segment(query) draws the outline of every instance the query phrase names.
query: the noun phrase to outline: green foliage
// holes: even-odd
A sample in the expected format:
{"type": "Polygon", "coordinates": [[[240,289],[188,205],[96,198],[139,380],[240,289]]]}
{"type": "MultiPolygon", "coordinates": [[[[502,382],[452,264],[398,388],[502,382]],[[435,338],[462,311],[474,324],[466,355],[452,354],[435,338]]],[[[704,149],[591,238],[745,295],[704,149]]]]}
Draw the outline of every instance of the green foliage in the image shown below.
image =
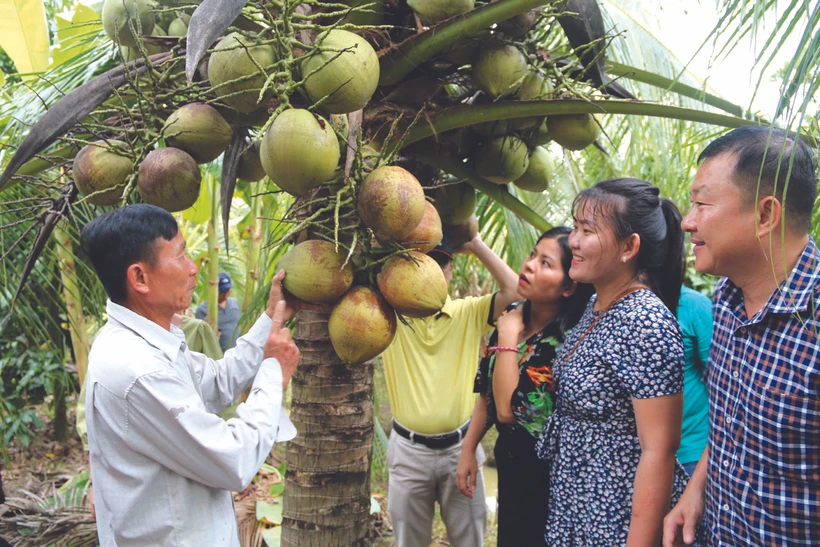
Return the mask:
{"type": "Polygon", "coordinates": [[[64,368],[62,348],[59,352],[44,346],[33,346],[23,335],[10,340],[0,340],[0,421],[2,432],[3,453],[12,440],[16,440],[24,446],[28,446],[36,430],[43,427],[43,423],[36,415],[34,407],[43,402],[48,395],[53,395],[58,384],[71,385],[71,380],[64,368]]]}

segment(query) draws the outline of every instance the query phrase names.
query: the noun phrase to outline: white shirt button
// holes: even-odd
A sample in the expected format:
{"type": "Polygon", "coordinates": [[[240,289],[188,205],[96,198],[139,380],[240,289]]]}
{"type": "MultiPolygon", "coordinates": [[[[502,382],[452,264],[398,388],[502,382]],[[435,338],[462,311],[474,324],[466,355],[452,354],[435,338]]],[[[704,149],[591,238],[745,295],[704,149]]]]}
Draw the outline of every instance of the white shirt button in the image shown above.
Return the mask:
{"type": "Polygon", "coordinates": [[[723,510],[727,511],[729,510],[729,506],[728,504],[724,504],[723,506],[723,510]]]}
{"type": "Polygon", "coordinates": [[[723,467],[728,467],[730,463],[728,460],[724,460],[723,465],[725,466],[723,467]]]}
{"type": "Polygon", "coordinates": [[[738,371],[734,371],[732,374],[735,378],[739,377],[739,375],[738,371]]]}
{"type": "Polygon", "coordinates": [[[747,331],[746,327],[741,327],[739,330],[739,332],[740,334],[745,335],[747,331]]]}
{"type": "Polygon", "coordinates": [[[732,418],[730,416],[726,416],[725,419],[726,424],[731,424],[732,422],[732,418]]]}

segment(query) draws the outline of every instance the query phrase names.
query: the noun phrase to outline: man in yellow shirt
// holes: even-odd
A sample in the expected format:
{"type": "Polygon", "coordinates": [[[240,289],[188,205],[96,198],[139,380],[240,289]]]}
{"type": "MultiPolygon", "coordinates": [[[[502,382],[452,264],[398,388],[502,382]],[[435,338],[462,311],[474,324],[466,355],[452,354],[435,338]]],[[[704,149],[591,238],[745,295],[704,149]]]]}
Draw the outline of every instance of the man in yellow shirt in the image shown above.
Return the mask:
{"type": "MultiPolygon", "coordinates": [[[[500,286],[499,292],[491,295],[453,300],[448,297],[440,312],[430,317],[408,320],[410,327],[399,323],[394,341],[382,355],[390,403],[394,421],[387,455],[389,471],[388,507],[398,547],[426,547],[430,546],[435,502],[439,502],[449,541],[455,547],[477,547],[482,545],[486,524],[486,509],[483,476],[479,470],[475,493],[472,500],[461,494],[457,488],[456,473],[462,437],[467,430],[475,401],[473,389],[481,339],[491,328],[504,309],[519,298],[517,294],[518,275],[485,245],[478,235],[460,249],[474,253],[500,286]]],[[[452,252],[446,240],[428,254],[440,264],[449,285],[452,278],[452,252]]],[[[480,446],[477,455],[480,470],[485,458],[480,446]]]]}

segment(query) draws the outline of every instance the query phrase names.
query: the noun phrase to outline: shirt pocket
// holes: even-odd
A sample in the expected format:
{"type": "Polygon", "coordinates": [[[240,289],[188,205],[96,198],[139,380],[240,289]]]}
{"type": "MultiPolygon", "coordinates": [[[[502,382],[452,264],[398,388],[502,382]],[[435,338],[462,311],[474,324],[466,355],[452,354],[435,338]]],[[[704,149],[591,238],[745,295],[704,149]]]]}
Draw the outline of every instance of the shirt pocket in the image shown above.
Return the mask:
{"type": "Polygon", "coordinates": [[[747,430],[746,439],[753,456],[757,457],[763,466],[786,478],[815,482],[820,481],[820,402],[817,398],[802,393],[773,389],[755,381],[749,393],[746,421],[747,430]]]}

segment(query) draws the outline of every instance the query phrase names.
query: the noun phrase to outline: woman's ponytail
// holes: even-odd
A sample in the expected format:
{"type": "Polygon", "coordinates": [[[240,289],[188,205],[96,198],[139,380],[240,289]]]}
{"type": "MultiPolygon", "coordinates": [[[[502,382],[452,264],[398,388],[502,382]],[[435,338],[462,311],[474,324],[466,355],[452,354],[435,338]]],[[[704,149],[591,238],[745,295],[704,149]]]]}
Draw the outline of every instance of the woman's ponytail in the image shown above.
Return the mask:
{"type": "Polygon", "coordinates": [[[650,273],[654,290],[670,310],[676,315],[677,308],[684,276],[684,265],[685,261],[684,246],[684,233],[681,226],[681,215],[676,205],[670,199],[661,198],[660,205],[666,224],[666,238],[667,244],[666,255],[658,271],[650,273]]]}

